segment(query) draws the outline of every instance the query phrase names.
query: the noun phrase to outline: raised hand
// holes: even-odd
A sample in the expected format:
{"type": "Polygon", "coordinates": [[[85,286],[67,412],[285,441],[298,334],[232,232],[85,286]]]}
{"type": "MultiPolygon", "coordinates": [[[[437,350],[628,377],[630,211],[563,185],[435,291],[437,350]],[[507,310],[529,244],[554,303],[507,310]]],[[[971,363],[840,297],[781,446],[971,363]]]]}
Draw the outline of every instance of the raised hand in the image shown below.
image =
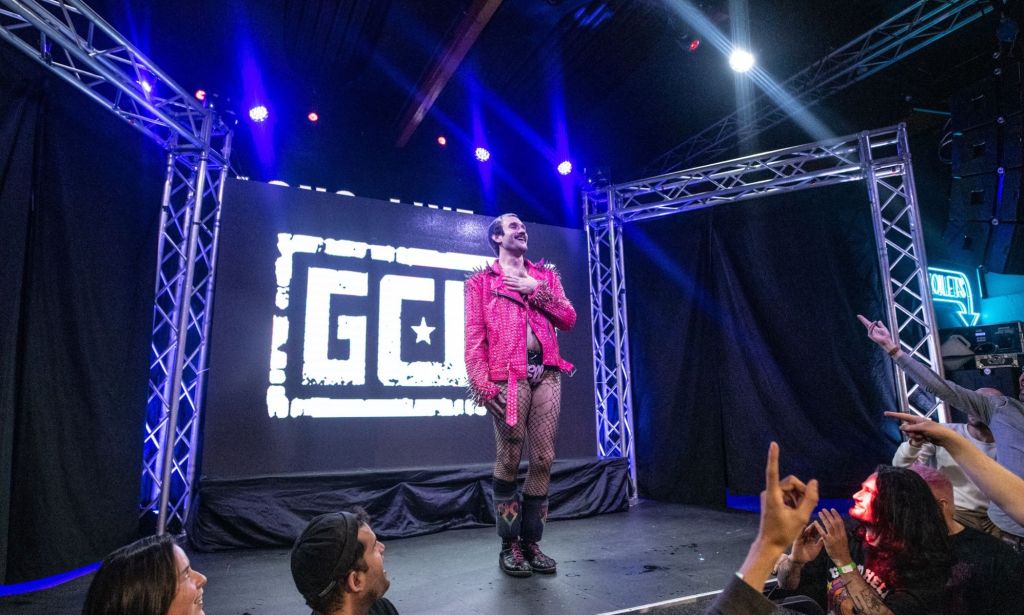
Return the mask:
{"type": "Polygon", "coordinates": [[[790,555],[790,560],[797,564],[804,564],[816,558],[823,547],[823,542],[815,524],[811,524],[806,526],[793,543],[790,555]]]}
{"type": "Polygon", "coordinates": [[[858,314],[857,318],[867,330],[869,339],[884,349],[885,351],[890,353],[899,348],[884,323],[879,320],[871,321],[864,316],[858,314]]]}
{"type": "Polygon", "coordinates": [[[824,509],[819,511],[818,518],[815,524],[828,555],[838,567],[852,562],[845,525],[837,509],[824,509]]]}
{"type": "Polygon", "coordinates": [[[900,430],[907,434],[911,441],[918,440],[924,440],[940,446],[946,446],[955,438],[959,436],[956,432],[936,422],[921,416],[905,413],[886,411],[884,415],[901,421],[900,430]]]}
{"type": "Polygon", "coordinates": [[[780,482],[778,463],[779,452],[778,445],[772,441],[769,448],[768,460],[766,466],[766,488],[761,494],[761,514],[759,534],[760,539],[772,547],[783,549],[801,534],[818,500],[818,484],[815,479],[806,484],[793,476],[788,476],[780,482]]]}

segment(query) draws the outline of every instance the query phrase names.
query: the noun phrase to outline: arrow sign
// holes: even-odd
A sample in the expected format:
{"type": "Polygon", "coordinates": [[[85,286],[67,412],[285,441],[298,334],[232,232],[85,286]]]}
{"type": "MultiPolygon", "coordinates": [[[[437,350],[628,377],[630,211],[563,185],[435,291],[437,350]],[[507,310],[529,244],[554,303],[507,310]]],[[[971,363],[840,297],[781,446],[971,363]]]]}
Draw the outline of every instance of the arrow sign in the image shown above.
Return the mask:
{"type": "Polygon", "coordinates": [[[974,312],[974,301],[973,294],[969,279],[964,273],[943,269],[928,267],[929,280],[932,296],[934,302],[948,303],[954,305],[957,310],[957,315],[966,326],[976,326],[981,314],[974,312]]]}

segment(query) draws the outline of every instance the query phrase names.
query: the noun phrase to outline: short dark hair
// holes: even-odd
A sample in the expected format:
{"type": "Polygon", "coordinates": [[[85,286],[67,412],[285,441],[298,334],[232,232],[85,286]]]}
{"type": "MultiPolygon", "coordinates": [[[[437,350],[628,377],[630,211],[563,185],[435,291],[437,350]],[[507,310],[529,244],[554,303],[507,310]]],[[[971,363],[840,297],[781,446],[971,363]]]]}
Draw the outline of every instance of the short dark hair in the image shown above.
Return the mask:
{"type": "Polygon", "coordinates": [[[509,216],[514,216],[518,218],[518,215],[514,213],[504,213],[495,218],[490,224],[488,228],[486,240],[495,256],[500,254],[498,244],[492,240],[493,235],[504,236],[503,218],[509,216]]]}
{"type": "Polygon", "coordinates": [[[369,517],[363,508],[355,507],[351,512],[345,511],[320,515],[312,519],[296,541],[291,554],[291,567],[294,583],[309,607],[317,613],[327,613],[341,608],[345,597],[345,580],[351,571],[364,571],[368,569],[365,559],[367,545],[357,538],[359,528],[369,524],[369,517]]]}
{"type": "Polygon", "coordinates": [[[174,550],[175,543],[169,534],[143,538],[114,551],[103,560],[89,587],[82,615],[164,615],[172,604],[178,585],[178,573],[174,550]]]}

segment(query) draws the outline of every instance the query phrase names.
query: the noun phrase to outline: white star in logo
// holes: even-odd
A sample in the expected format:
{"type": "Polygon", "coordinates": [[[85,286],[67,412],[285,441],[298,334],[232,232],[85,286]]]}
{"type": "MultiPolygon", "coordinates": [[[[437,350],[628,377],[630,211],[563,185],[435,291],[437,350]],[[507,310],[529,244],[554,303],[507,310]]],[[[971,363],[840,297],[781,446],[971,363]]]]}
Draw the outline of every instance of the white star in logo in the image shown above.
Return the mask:
{"type": "Polygon", "coordinates": [[[431,343],[430,334],[437,328],[428,326],[426,323],[425,317],[422,317],[420,325],[410,327],[416,334],[416,343],[424,342],[430,345],[431,343]]]}

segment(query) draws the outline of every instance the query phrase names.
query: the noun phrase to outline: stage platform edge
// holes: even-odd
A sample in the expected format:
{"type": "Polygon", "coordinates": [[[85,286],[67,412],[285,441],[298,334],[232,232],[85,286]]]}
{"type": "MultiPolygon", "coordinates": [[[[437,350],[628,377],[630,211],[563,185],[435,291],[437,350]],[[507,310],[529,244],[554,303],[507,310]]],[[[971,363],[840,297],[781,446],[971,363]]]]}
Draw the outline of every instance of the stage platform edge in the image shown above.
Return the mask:
{"type": "MultiPolygon", "coordinates": [[[[369,513],[374,531],[382,539],[404,538],[454,529],[494,525],[491,482],[493,464],[474,464],[457,467],[349,471],[344,473],[275,475],[234,479],[202,478],[187,523],[188,540],[199,551],[215,551],[244,548],[289,548],[310,519],[319,514],[361,506],[369,513]]],[[[549,520],[572,519],[628,510],[628,464],[626,458],[556,460],[553,467],[549,498],[549,520]]],[[[521,469],[520,484],[525,477],[525,464],[521,469]]]]}

